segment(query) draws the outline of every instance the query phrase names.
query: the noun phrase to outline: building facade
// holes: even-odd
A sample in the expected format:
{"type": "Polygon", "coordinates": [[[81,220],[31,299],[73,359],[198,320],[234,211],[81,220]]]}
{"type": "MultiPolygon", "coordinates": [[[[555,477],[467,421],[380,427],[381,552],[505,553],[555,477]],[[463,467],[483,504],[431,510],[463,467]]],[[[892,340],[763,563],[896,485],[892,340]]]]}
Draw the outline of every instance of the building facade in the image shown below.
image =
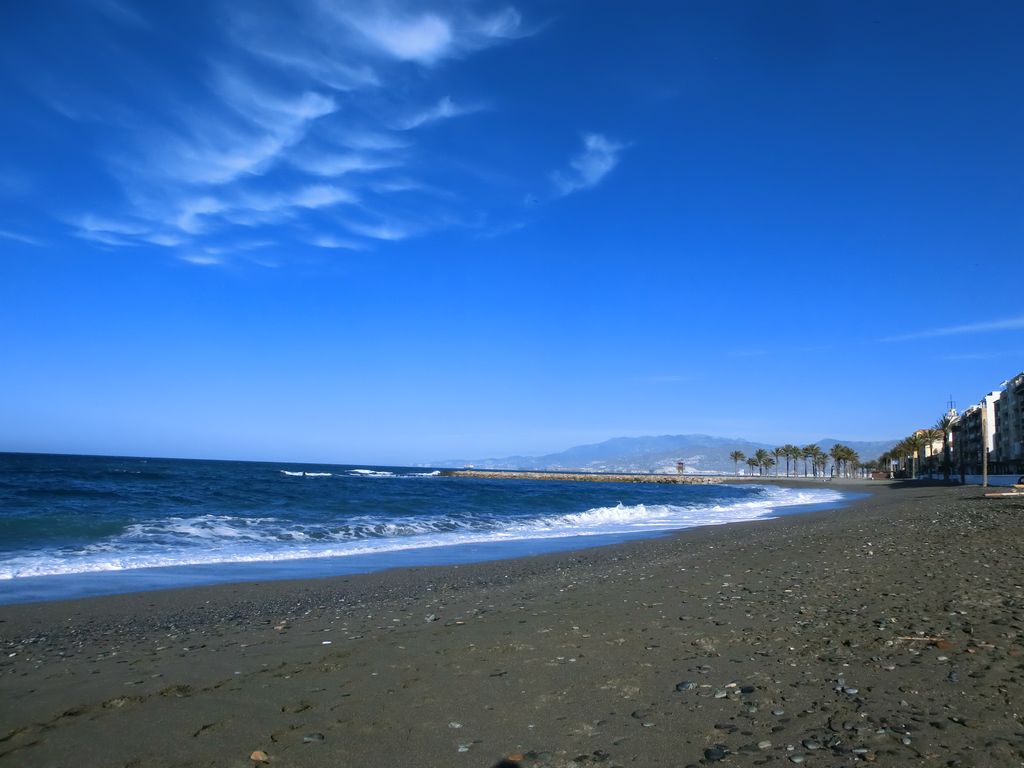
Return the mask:
{"type": "Polygon", "coordinates": [[[1009,474],[1024,473],[1024,371],[1006,382],[999,398],[996,402],[994,415],[995,437],[993,456],[996,472],[1009,474]]]}
{"type": "Polygon", "coordinates": [[[959,417],[953,428],[953,460],[957,465],[960,475],[973,475],[982,473],[984,452],[988,453],[990,461],[994,460],[995,436],[995,407],[1002,394],[999,390],[986,395],[980,403],[970,406],[959,417]],[[985,432],[983,436],[983,417],[985,432]]]}

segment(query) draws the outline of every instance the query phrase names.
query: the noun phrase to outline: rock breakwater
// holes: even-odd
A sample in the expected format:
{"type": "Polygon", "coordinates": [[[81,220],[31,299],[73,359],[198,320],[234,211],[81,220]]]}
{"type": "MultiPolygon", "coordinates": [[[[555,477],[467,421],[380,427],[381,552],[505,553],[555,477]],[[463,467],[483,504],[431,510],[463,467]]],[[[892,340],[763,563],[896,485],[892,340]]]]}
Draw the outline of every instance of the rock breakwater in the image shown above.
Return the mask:
{"type": "Polygon", "coordinates": [[[467,470],[443,470],[440,476],[453,477],[500,479],[550,480],[594,482],[641,483],[676,484],[719,484],[723,482],[722,478],[714,476],[685,475],[634,474],[548,472],[485,470],[467,470]]]}

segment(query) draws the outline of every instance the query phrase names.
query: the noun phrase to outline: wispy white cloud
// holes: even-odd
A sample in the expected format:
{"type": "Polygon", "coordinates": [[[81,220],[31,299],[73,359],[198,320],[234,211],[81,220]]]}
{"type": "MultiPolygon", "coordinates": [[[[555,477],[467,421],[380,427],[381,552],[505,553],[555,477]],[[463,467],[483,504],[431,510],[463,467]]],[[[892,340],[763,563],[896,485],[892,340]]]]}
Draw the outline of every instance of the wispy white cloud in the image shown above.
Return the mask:
{"type": "Polygon", "coordinates": [[[309,240],[309,244],[320,248],[329,249],[362,250],[366,250],[366,245],[358,241],[348,238],[341,238],[334,235],[325,235],[317,235],[309,240]]]}
{"type": "Polygon", "coordinates": [[[369,223],[353,221],[344,221],[345,226],[352,232],[358,235],[372,239],[388,241],[397,241],[406,239],[416,234],[416,228],[405,222],[393,221],[383,221],[376,223],[369,223]]]}
{"type": "Polygon", "coordinates": [[[150,232],[152,228],[142,223],[124,220],[116,220],[102,217],[89,213],[73,219],[72,223],[82,231],[91,232],[99,232],[123,235],[140,235],[150,232]]]}
{"type": "Polygon", "coordinates": [[[564,196],[596,186],[611,172],[620,161],[620,157],[625,145],[609,139],[601,134],[591,133],[583,136],[583,150],[570,160],[570,170],[554,172],[551,177],[558,196],[564,196]]]}
{"type": "Polygon", "coordinates": [[[369,172],[396,167],[402,162],[397,158],[358,152],[337,153],[305,152],[291,157],[289,161],[292,165],[310,174],[327,177],[336,177],[351,173],[369,172]]]}
{"type": "Polygon", "coordinates": [[[335,7],[336,17],[351,28],[357,30],[369,44],[381,54],[398,60],[430,66],[444,59],[456,57],[528,34],[523,28],[521,15],[515,8],[508,7],[489,15],[477,16],[457,8],[445,15],[438,11],[414,11],[391,4],[379,4],[369,8],[358,9],[349,4],[335,7]]]}
{"type": "MultiPolygon", "coordinates": [[[[88,111],[72,110],[77,119],[99,120],[113,129],[104,133],[126,139],[107,148],[111,168],[129,202],[66,221],[76,237],[113,247],[158,246],[175,250],[183,260],[206,265],[225,256],[208,249],[242,233],[321,248],[363,248],[371,241],[398,241],[450,227],[480,228],[468,222],[486,217],[467,194],[456,195],[438,186],[437,178],[468,177],[473,164],[458,157],[424,153],[424,143],[434,140],[443,122],[484,109],[470,94],[454,93],[434,101],[445,72],[437,66],[530,34],[515,7],[484,9],[489,0],[467,4],[436,1],[421,5],[407,0],[314,0],[289,3],[282,13],[255,12],[244,7],[228,7],[220,17],[222,36],[216,49],[195,49],[200,71],[183,90],[177,72],[164,82],[147,70],[160,99],[133,102],[129,115],[113,120],[112,91],[76,89],[88,111]],[[323,210],[344,205],[361,207],[343,222],[348,236],[310,236],[325,225],[323,210]],[[439,127],[428,137],[413,130],[427,125],[439,127]]],[[[123,26],[147,24],[126,0],[85,0],[123,26]]],[[[509,183],[472,177],[474,184],[509,183]]]]}
{"type": "Polygon", "coordinates": [[[293,216],[297,209],[320,209],[342,204],[354,204],[359,198],[349,190],[331,185],[318,184],[306,186],[289,192],[266,194],[246,193],[230,199],[208,195],[186,201],[179,210],[175,219],[176,226],[183,232],[194,235],[201,234],[209,230],[215,219],[220,218],[245,226],[279,222],[293,216]]]}
{"type": "Polygon", "coordinates": [[[46,241],[21,233],[15,232],[8,230],[0,230],[0,238],[38,247],[42,247],[46,245],[46,241]]]}
{"type": "Polygon", "coordinates": [[[136,244],[135,242],[120,235],[107,232],[100,230],[86,230],[80,229],[74,231],[75,236],[84,240],[112,247],[129,247],[136,244]]]}
{"type": "MultiPolygon", "coordinates": [[[[243,177],[260,175],[269,170],[286,149],[301,141],[314,121],[335,111],[338,105],[331,96],[312,91],[305,91],[294,97],[283,96],[258,85],[235,70],[218,66],[211,78],[211,91],[228,111],[213,108],[185,113],[184,130],[174,131],[162,126],[155,127],[148,133],[143,162],[157,178],[191,184],[224,185],[243,177]]],[[[128,172],[138,173],[139,158],[130,158],[128,172]]]]}
{"type": "Polygon", "coordinates": [[[385,151],[399,150],[408,148],[411,144],[408,140],[383,131],[346,131],[339,132],[338,137],[339,142],[352,149],[358,150],[385,151]]]}
{"type": "Polygon", "coordinates": [[[199,266],[212,266],[224,264],[224,260],[220,257],[215,255],[200,253],[188,253],[179,255],[180,260],[199,266]]]}
{"type": "Polygon", "coordinates": [[[999,320],[987,321],[923,330],[881,338],[879,341],[886,342],[897,342],[962,335],[1024,329],[1024,315],[999,320]]]}
{"type": "Polygon", "coordinates": [[[397,122],[396,127],[401,130],[410,130],[423,125],[480,111],[482,107],[478,105],[457,105],[450,97],[445,96],[432,106],[409,115],[397,122]]]}
{"type": "Polygon", "coordinates": [[[178,247],[188,242],[183,236],[164,233],[155,233],[155,234],[143,236],[141,239],[148,243],[164,247],[178,247]]]}
{"type": "Polygon", "coordinates": [[[432,13],[424,13],[411,16],[397,17],[388,13],[380,13],[372,16],[348,18],[348,22],[384,52],[400,60],[415,61],[424,64],[432,64],[449,53],[455,41],[455,36],[450,21],[432,13]]]}

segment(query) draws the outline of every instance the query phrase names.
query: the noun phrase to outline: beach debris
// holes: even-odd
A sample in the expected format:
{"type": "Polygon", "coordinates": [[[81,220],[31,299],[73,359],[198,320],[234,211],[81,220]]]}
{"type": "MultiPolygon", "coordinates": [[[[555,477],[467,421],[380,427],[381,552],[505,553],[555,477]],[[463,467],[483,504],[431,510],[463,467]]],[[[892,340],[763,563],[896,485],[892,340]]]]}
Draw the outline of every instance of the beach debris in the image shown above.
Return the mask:
{"type": "Polygon", "coordinates": [[[463,727],[462,724],[456,721],[452,721],[448,723],[448,727],[452,729],[459,729],[463,727]]]}
{"type": "Polygon", "coordinates": [[[303,743],[316,743],[323,742],[325,738],[324,734],[318,732],[309,734],[303,736],[303,743]]]}
{"type": "Polygon", "coordinates": [[[460,753],[464,753],[469,751],[473,745],[473,741],[468,743],[463,743],[458,745],[457,751],[460,753]]]}
{"type": "Polygon", "coordinates": [[[253,763],[260,764],[265,764],[270,762],[269,757],[267,753],[261,750],[254,750],[250,755],[250,759],[253,763]]]}
{"type": "Polygon", "coordinates": [[[433,622],[439,620],[435,613],[431,613],[424,616],[424,621],[427,623],[433,622]]]}

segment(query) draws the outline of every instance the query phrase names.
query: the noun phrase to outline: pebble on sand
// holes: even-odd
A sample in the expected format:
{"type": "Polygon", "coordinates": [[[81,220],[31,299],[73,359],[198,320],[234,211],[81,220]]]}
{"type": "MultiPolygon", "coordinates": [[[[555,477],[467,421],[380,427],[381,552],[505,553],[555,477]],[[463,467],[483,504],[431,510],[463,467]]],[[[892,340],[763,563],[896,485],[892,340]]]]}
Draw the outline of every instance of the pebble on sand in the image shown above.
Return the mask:
{"type": "Polygon", "coordinates": [[[259,750],[255,750],[250,755],[250,759],[253,763],[262,764],[269,763],[269,757],[265,751],[259,750]]]}

